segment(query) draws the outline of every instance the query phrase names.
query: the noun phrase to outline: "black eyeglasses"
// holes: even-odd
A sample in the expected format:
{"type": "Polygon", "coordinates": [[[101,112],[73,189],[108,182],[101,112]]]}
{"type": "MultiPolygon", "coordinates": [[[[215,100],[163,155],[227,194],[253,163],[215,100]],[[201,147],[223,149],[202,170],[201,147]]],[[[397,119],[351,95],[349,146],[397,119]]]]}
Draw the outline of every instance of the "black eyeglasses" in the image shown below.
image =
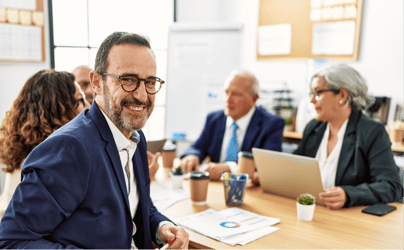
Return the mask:
{"type": "Polygon", "coordinates": [[[139,78],[137,75],[133,74],[128,74],[120,76],[115,75],[107,73],[102,73],[102,75],[105,75],[113,77],[121,80],[121,85],[123,90],[127,92],[134,92],[140,86],[140,82],[144,80],[146,92],[149,94],[156,94],[161,88],[165,81],[157,77],[150,77],[146,79],[139,78]]]}
{"type": "Polygon", "coordinates": [[[78,103],[81,102],[85,108],[85,97],[81,97],[80,99],[76,99],[77,104],[78,103]]]}
{"type": "Polygon", "coordinates": [[[313,95],[315,96],[315,100],[318,100],[319,99],[319,95],[324,92],[334,92],[332,93],[337,94],[341,91],[340,90],[332,89],[320,89],[316,90],[310,92],[310,97],[314,96],[313,95]]]}

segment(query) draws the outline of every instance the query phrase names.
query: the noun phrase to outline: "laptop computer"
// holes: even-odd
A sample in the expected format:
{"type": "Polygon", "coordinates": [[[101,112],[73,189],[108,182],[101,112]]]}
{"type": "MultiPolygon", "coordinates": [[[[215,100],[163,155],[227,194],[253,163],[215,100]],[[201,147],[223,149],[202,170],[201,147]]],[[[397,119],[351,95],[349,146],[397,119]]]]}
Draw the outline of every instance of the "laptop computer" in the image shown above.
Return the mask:
{"type": "Polygon", "coordinates": [[[260,185],[263,191],[291,198],[296,200],[299,195],[305,193],[309,193],[316,197],[316,204],[325,205],[324,201],[319,199],[319,193],[323,191],[323,187],[321,177],[318,161],[314,158],[307,157],[274,151],[256,148],[253,148],[252,150],[256,167],[259,177],[260,185]]]}

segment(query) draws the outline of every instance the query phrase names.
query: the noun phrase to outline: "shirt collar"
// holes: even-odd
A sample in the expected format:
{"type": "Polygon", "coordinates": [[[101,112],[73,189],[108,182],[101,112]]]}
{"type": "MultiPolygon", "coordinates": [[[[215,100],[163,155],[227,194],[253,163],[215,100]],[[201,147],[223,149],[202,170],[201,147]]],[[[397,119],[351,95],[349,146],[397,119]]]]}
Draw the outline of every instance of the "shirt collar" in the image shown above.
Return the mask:
{"type": "MultiPolygon", "coordinates": [[[[256,109],[256,108],[254,105],[249,112],[244,116],[237,120],[236,124],[237,124],[240,130],[246,131],[250,121],[256,109]]],[[[234,121],[230,116],[227,116],[226,127],[226,128],[230,128],[234,121]]]]}
{"type": "MultiPolygon", "coordinates": [[[[118,149],[118,151],[120,151],[124,149],[132,147],[132,143],[134,143],[123,135],[123,134],[116,126],[111,120],[104,112],[104,111],[100,109],[106,120],[111,131],[117,147],[118,149]]],[[[137,133],[137,131],[134,131],[134,133],[137,133]]]]}
{"type": "Polygon", "coordinates": [[[343,139],[345,133],[349,118],[347,118],[343,124],[338,132],[338,140],[343,139]]]}
{"type": "MultiPolygon", "coordinates": [[[[349,118],[345,120],[345,121],[339,130],[337,134],[338,138],[338,140],[344,139],[343,138],[345,134],[349,118]]],[[[326,138],[328,141],[330,126],[329,128],[329,123],[327,123],[323,138],[326,138]]]]}

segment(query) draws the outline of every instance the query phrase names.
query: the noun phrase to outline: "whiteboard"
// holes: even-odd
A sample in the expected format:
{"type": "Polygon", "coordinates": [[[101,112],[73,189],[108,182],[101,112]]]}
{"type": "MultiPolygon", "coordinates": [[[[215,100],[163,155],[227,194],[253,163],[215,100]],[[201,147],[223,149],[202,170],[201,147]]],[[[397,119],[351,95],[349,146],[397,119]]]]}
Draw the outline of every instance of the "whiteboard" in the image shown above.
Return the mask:
{"type": "Polygon", "coordinates": [[[165,129],[165,138],[172,138],[174,133],[181,133],[186,135],[186,139],[192,141],[197,139],[203,127],[207,113],[214,110],[223,109],[223,85],[225,80],[231,71],[240,67],[241,46],[242,34],[242,25],[235,23],[176,23],[170,26],[168,41],[167,69],[166,94],[165,129]]]}

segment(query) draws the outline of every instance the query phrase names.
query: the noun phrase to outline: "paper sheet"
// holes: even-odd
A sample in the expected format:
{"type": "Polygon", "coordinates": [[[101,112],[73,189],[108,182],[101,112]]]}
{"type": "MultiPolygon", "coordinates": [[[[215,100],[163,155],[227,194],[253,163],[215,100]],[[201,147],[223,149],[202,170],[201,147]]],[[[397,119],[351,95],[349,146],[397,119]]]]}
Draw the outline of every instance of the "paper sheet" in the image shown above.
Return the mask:
{"type": "Polygon", "coordinates": [[[157,209],[161,212],[165,210],[177,202],[190,197],[190,195],[189,191],[183,189],[179,189],[170,187],[158,182],[154,181],[153,181],[150,186],[150,195],[153,203],[157,209]]]}
{"type": "Polygon", "coordinates": [[[269,227],[262,228],[248,232],[230,237],[227,238],[221,241],[223,242],[233,246],[237,244],[242,245],[244,245],[276,231],[280,228],[271,226],[269,227]]]}
{"type": "Polygon", "coordinates": [[[42,53],[41,28],[34,26],[17,25],[11,24],[0,24],[0,59],[19,60],[25,60],[42,61],[42,53]]]}
{"type": "Polygon", "coordinates": [[[339,22],[319,23],[314,23],[313,25],[312,54],[337,55],[349,55],[353,54],[355,41],[355,33],[356,25],[355,21],[343,21],[339,22]]]}
{"type": "Polygon", "coordinates": [[[0,7],[15,9],[34,10],[36,10],[37,6],[36,4],[36,0],[0,0],[0,7]]]}
{"type": "Polygon", "coordinates": [[[205,210],[205,211],[178,219],[176,222],[180,225],[194,231],[231,245],[240,244],[245,244],[272,232],[279,230],[270,226],[280,223],[280,219],[263,216],[238,208],[230,208],[219,211],[216,211],[212,209],[205,210]]]}
{"type": "Polygon", "coordinates": [[[263,26],[259,26],[258,31],[258,53],[261,55],[275,55],[290,54],[291,52],[292,28],[291,24],[286,23],[286,24],[267,25],[263,26]]]}

